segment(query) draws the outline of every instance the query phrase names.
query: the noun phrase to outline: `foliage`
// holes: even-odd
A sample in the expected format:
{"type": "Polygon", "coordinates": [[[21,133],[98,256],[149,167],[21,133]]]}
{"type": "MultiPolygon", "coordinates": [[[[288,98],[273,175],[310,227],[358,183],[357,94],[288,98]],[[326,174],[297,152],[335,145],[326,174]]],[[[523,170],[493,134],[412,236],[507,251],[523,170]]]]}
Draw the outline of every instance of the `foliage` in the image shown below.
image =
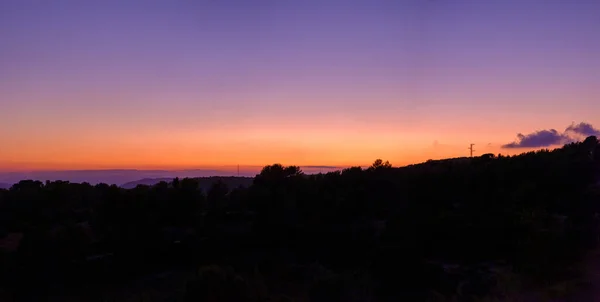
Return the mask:
{"type": "Polygon", "coordinates": [[[544,150],[513,156],[487,154],[482,157],[450,159],[397,168],[379,158],[367,169],[356,167],[326,174],[306,175],[296,166],[269,165],[265,167],[248,188],[239,188],[218,180],[205,193],[195,179],[176,179],[169,183],[125,189],[114,186],[24,180],[6,190],[0,190],[0,239],[21,238],[14,250],[1,243],[2,285],[16,294],[41,294],[58,283],[72,290],[83,284],[102,284],[108,280],[119,282],[162,271],[212,265],[189,282],[187,297],[208,299],[208,284],[214,283],[222,300],[256,300],[267,292],[299,297],[303,295],[314,300],[357,296],[342,284],[355,284],[364,299],[423,301],[427,299],[469,301],[506,298],[510,293],[562,284],[578,278],[580,261],[585,253],[595,247],[598,236],[598,207],[600,171],[600,153],[595,152],[599,140],[591,136],[583,142],[569,144],[554,151],[544,150]],[[295,277],[283,286],[282,268],[296,265],[314,279],[295,277]],[[316,262],[327,273],[308,270],[316,262]],[[41,290],[32,293],[26,289],[33,286],[41,290]],[[263,279],[256,281],[257,271],[263,279]],[[301,284],[313,284],[306,289],[301,284]]]}

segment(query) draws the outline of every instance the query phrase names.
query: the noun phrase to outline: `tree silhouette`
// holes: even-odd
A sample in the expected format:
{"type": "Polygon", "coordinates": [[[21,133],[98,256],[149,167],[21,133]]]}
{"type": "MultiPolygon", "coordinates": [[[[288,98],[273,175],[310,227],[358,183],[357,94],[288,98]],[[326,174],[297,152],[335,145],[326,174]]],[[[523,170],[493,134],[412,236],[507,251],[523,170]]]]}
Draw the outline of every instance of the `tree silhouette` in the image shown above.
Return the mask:
{"type": "Polygon", "coordinates": [[[571,283],[580,278],[583,256],[596,247],[599,236],[600,162],[597,137],[589,137],[582,142],[568,144],[556,150],[540,150],[512,156],[486,154],[480,157],[437,160],[394,169],[389,162],[377,158],[369,168],[354,167],[324,174],[304,174],[298,166],[268,165],[253,179],[231,177],[187,178],[129,189],[103,184],[94,185],[65,182],[24,180],[0,192],[0,286],[29,301],[43,300],[50,291],[76,292],[78,288],[101,287],[104,283],[127,284],[162,272],[195,271],[199,266],[213,265],[188,281],[187,291],[178,299],[275,300],[284,294],[293,298],[310,297],[314,299],[345,300],[355,296],[374,301],[423,301],[435,296],[467,302],[486,295],[502,300],[507,298],[507,279],[516,285],[515,290],[539,290],[551,285],[571,283]]]}
{"type": "Polygon", "coordinates": [[[391,168],[392,166],[388,161],[382,162],[384,161],[380,159],[376,159],[372,165],[371,165],[370,169],[380,169],[391,168]]]}

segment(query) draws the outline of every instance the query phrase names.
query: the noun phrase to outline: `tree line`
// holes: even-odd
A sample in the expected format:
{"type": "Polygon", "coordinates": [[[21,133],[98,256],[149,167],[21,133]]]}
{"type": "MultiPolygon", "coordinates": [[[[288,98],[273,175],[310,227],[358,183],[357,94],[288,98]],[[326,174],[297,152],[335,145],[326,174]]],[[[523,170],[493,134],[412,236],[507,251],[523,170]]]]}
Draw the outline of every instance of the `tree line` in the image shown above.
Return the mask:
{"type": "MultiPolygon", "coordinates": [[[[595,248],[598,240],[600,161],[597,137],[590,137],[582,142],[572,143],[555,150],[542,150],[511,156],[487,154],[479,157],[434,161],[398,168],[378,159],[367,169],[355,167],[324,174],[306,175],[296,166],[270,165],[263,168],[249,187],[235,187],[218,180],[207,190],[200,189],[198,179],[188,178],[125,190],[115,185],[24,180],[0,192],[0,286],[19,299],[54,292],[75,292],[81,287],[116,285],[137,278],[165,271],[189,272],[177,297],[189,301],[296,301],[452,301],[474,301],[488,297],[503,299],[527,289],[553,289],[556,284],[575,284],[582,276],[581,262],[587,252],[595,248]]],[[[561,292],[547,290],[557,296],[561,292]]]]}

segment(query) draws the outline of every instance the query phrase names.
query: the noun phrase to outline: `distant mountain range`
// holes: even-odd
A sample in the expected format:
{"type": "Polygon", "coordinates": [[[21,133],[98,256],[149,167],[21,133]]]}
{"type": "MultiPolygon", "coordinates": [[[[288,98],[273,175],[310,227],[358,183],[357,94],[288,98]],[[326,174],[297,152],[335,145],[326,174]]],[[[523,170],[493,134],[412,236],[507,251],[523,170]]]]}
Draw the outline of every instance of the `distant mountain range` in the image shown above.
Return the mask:
{"type": "MultiPolygon", "coordinates": [[[[249,187],[252,183],[254,178],[252,177],[219,176],[211,176],[207,177],[192,177],[197,180],[199,184],[199,188],[206,192],[216,182],[220,181],[227,185],[231,189],[239,187],[249,187]]],[[[157,184],[162,181],[170,183],[173,181],[174,177],[170,177],[166,178],[146,178],[134,181],[127,182],[119,186],[126,189],[131,189],[136,187],[139,185],[152,186],[157,184]]],[[[9,189],[13,184],[1,182],[0,185],[0,189],[9,189]]]]}
{"type": "MultiPolygon", "coordinates": [[[[257,166],[255,167],[245,167],[243,171],[238,172],[236,167],[227,169],[202,169],[180,170],[145,170],[123,169],[101,170],[77,170],[55,171],[10,172],[0,172],[0,186],[9,186],[22,180],[38,180],[43,182],[47,180],[53,181],[60,180],[76,183],[81,183],[86,182],[94,185],[100,183],[112,184],[124,186],[130,183],[138,182],[149,185],[154,184],[154,180],[158,179],[157,183],[161,180],[169,181],[175,177],[184,178],[210,177],[214,176],[225,177],[231,176],[252,177],[259,173],[262,167],[257,166]]],[[[342,169],[341,167],[329,166],[301,166],[302,170],[308,174],[333,171],[342,169]]]]}
{"type": "Polygon", "coordinates": [[[134,188],[140,185],[152,186],[157,184],[162,181],[169,182],[170,182],[175,178],[146,178],[138,180],[129,182],[120,185],[120,187],[128,189],[134,188]]]}
{"type": "MultiPolygon", "coordinates": [[[[253,181],[254,177],[237,177],[231,176],[227,177],[219,176],[214,176],[210,177],[200,177],[194,178],[199,182],[199,186],[203,191],[207,191],[216,182],[220,181],[227,185],[231,189],[239,187],[247,187],[251,185],[253,181]]],[[[139,180],[125,183],[120,186],[126,189],[131,189],[141,185],[151,186],[159,183],[162,181],[170,183],[175,178],[147,178],[139,180]]]]}
{"type": "MultiPolygon", "coordinates": [[[[172,179],[176,177],[183,178],[187,177],[192,178],[199,177],[222,176],[232,176],[237,174],[238,171],[193,169],[195,170],[78,170],[56,171],[11,172],[0,172],[0,183],[11,184],[16,183],[22,180],[38,180],[43,182],[47,180],[53,181],[60,180],[76,183],[81,183],[86,182],[93,185],[101,183],[120,185],[130,182],[148,179],[172,179]]],[[[240,176],[254,176],[259,172],[255,171],[243,171],[240,176]]]]}

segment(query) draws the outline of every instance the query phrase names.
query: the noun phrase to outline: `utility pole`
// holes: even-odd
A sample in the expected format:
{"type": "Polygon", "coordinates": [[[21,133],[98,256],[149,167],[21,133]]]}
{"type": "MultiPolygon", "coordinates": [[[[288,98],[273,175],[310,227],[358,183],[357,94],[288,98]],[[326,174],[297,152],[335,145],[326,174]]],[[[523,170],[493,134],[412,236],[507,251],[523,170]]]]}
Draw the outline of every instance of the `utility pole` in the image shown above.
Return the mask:
{"type": "Polygon", "coordinates": [[[240,172],[239,167],[239,163],[237,166],[237,175],[239,178],[240,172]]]}
{"type": "Polygon", "coordinates": [[[470,157],[473,157],[473,153],[475,150],[474,151],[473,146],[476,145],[471,143],[469,148],[468,148],[470,151],[470,157]]]}

